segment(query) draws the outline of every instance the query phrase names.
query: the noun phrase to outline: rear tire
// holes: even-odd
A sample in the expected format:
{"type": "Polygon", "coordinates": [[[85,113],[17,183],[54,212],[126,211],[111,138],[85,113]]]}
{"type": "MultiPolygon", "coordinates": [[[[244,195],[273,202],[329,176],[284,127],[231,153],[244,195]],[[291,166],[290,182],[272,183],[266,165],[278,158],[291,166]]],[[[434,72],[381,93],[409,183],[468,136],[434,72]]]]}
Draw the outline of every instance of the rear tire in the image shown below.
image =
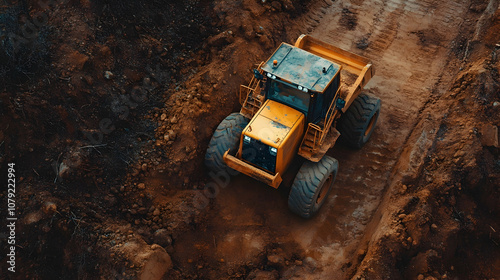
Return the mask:
{"type": "Polygon", "coordinates": [[[301,167],[292,185],[288,200],[288,205],[291,211],[304,218],[309,218],[316,214],[320,208],[325,202],[327,197],[331,190],[337,174],[338,168],[338,161],[331,157],[325,156],[318,162],[305,162],[301,167]]]}
{"type": "Polygon", "coordinates": [[[380,111],[381,102],[379,98],[366,94],[360,94],[353,102],[346,112],[339,119],[337,127],[341,135],[340,137],[343,143],[353,148],[361,148],[369,139],[375,128],[380,111]]]}
{"type": "MultiPolygon", "coordinates": [[[[225,164],[223,158],[224,153],[229,149],[230,153],[234,153],[238,148],[241,134],[249,121],[239,113],[233,113],[228,116],[219,124],[210,141],[205,156],[205,165],[211,170],[215,172],[226,171],[232,170],[225,164]]],[[[236,171],[232,172],[236,174],[236,171]]]]}

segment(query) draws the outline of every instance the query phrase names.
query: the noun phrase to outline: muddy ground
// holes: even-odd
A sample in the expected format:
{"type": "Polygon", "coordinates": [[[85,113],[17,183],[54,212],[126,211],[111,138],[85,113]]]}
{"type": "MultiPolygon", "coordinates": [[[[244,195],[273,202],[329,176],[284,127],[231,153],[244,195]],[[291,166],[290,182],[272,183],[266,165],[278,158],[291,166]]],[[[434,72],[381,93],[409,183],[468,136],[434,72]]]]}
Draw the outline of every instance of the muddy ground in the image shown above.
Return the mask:
{"type": "Polygon", "coordinates": [[[8,279],[500,279],[500,167],[498,131],[500,124],[500,14],[498,1],[406,1],[402,0],[350,1],[313,0],[174,1],[29,0],[0,2],[0,162],[6,183],[9,163],[16,163],[16,273],[7,272],[7,189],[2,186],[1,276],[8,279]],[[293,43],[300,34],[308,34],[371,59],[377,73],[364,90],[382,99],[382,109],[378,125],[369,143],[359,151],[337,145],[327,154],[339,160],[340,170],[331,196],[318,215],[308,221],[292,215],[287,208],[288,185],[275,190],[242,175],[230,178],[211,176],[203,165],[204,152],[215,127],[226,115],[239,110],[238,85],[247,83],[256,64],[266,59],[281,42],[293,43]]]}

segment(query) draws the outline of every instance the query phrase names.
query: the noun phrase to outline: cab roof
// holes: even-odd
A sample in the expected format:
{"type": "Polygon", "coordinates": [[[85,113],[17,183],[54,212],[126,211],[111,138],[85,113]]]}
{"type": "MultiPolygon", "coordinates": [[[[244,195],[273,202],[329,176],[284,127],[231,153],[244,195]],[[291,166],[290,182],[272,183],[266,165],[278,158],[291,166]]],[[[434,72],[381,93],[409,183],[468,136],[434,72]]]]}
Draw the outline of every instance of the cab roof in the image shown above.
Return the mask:
{"type": "Polygon", "coordinates": [[[264,71],[289,82],[316,92],[323,92],[332,80],[340,70],[340,66],[328,60],[301,49],[285,43],[282,43],[278,49],[274,53],[264,64],[262,67],[264,71]],[[273,65],[273,60],[277,60],[277,66],[273,65]]]}

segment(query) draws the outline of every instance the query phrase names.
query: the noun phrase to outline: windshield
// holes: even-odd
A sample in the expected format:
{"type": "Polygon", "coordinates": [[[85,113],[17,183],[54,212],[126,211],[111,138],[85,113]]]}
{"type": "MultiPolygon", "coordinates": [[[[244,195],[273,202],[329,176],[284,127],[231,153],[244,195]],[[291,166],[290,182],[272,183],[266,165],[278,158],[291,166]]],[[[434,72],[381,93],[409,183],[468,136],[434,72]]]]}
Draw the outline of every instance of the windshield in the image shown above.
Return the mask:
{"type": "Polygon", "coordinates": [[[308,111],[310,98],[309,94],[287,85],[281,82],[272,79],[268,93],[270,99],[277,101],[284,104],[288,105],[305,113],[309,112],[308,111]]]}

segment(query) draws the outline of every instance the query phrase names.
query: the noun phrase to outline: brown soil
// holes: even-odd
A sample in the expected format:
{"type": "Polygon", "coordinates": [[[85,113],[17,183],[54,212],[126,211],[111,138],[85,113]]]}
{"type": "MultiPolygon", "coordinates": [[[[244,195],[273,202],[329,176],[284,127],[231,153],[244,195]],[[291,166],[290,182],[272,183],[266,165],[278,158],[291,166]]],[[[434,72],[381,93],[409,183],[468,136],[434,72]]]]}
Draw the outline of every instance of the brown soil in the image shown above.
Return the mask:
{"type": "MultiPolygon", "coordinates": [[[[28,1],[0,3],[0,63],[0,124],[0,164],[6,181],[8,163],[16,162],[17,273],[7,272],[5,253],[2,257],[1,275],[8,279],[413,279],[500,279],[500,164],[498,140],[500,121],[500,64],[499,60],[500,16],[498,0],[440,1],[338,1],[324,0],[296,1],[283,0],[203,1],[105,1],[90,0],[28,1]],[[295,216],[287,209],[288,185],[275,190],[244,176],[227,177],[210,174],[202,164],[206,146],[217,124],[227,115],[240,109],[237,94],[240,85],[248,82],[255,64],[266,59],[282,41],[292,43],[302,32],[372,59],[377,74],[364,89],[382,99],[382,109],[377,128],[368,144],[360,150],[351,150],[339,144],[327,153],[339,160],[340,170],[333,190],[319,214],[308,221],[295,216]]],[[[6,225],[0,231],[3,252],[7,252],[6,225]]],[[[6,206],[7,190],[0,195],[6,206]]]]}

